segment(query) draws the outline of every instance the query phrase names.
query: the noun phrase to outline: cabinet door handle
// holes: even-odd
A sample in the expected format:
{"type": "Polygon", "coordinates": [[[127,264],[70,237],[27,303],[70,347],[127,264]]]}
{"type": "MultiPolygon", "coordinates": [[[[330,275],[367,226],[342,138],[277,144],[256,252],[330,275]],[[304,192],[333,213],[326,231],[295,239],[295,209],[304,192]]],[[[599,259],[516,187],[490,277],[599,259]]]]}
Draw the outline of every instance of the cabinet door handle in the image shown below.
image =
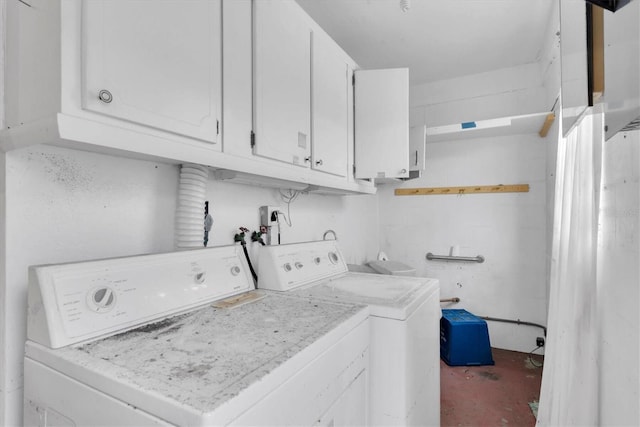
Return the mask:
{"type": "Polygon", "coordinates": [[[104,89],[99,91],[98,96],[99,100],[105,103],[111,103],[113,99],[113,95],[107,90],[104,89]]]}
{"type": "Polygon", "coordinates": [[[315,164],[318,165],[322,165],[323,163],[324,162],[320,159],[321,160],[316,161],[315,164]]]}
{"type": "Polygon", "coordinates": [[[415,164],[413,165],[417,166],[418,164],[418,150],[416,150],[415,153],[415,164]]]}
{"type": "Polygon", "coordinates": [[[305,157],[304,160],[305,164],[306,163],[311,161],[311,157],[305,157]]]}

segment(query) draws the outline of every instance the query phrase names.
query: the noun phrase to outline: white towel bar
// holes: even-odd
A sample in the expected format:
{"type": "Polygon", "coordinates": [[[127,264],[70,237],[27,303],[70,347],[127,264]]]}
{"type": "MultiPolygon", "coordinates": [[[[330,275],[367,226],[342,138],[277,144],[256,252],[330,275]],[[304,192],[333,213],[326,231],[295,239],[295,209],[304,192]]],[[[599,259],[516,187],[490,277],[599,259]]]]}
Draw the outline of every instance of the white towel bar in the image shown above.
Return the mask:
{"type": "Polygon", "coordinates": [[[438,260],[455,261],[472,262],[482,263],[486,260],[482,255],[478,255],[475,257],[453,256],[445,255],[435,255],[430,252],[426,254],[426,260],[438,260]]]}

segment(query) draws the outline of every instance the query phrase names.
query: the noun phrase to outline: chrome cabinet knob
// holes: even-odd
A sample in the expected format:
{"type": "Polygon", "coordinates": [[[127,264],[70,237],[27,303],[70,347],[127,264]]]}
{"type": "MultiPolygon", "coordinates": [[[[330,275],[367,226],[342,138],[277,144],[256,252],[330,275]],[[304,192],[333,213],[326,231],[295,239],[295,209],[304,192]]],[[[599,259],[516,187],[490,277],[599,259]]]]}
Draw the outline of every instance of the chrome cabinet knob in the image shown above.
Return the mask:
{"type": "Polygon", "coordinates": [[[98,96],[99,100],[105,103],[111,103],[113,99],[113,95],[108,90],[104,90],[104,89],[99,91],[98,96]]]}

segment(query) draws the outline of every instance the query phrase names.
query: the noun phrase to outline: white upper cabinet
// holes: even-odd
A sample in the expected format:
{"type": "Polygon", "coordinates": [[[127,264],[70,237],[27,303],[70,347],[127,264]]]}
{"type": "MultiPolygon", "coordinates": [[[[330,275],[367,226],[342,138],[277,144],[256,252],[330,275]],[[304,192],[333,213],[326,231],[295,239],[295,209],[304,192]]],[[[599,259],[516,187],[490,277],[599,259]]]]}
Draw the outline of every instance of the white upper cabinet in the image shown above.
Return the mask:
{"type": "Polygon", "coordinates": [[[82,62],[83,70],[82,107],[88,110],[188,136],[216,144],[220,135],[221,101],[221,4],[219,0],[164,0],[151,3],[145,0],[112,1],[108,0],[85,0],[82,5],[82,62]]]}
{"type": "Polygon", "coordinates": [[[251,135],[253,129],[252,106],[253,101],[252,38],[252,0],[224,0],[223,5],[223,57],[222,61],[223,101],[223,153],[252,158],[251,135]]]}
{"type": "Polygon", "coordinates": [[[254,154],[305,167],[310,166],[311,134],[310,101],[311,91],[311,31],[309,18],[294,0],[283,0],[279,1],[253,1],[254,25],[254,127],[255,137],[254,154]]]}
{"type": "Polygon", "coordinates": [[[562,134],[566,135],[589,105],[588,88],[589,90],[588,79],[587,34],[587,24],[586,13],[587,3],[583,0],[563,0],[559,1],[561,35],[560,42],[561,64],[562,124],[562,134]]]}
{"type": "Polygon", "coordinates": [[[355,140],[356,178],[362,179],[375,178],[405,178],[409,176],[409,81],[408,68],[400,69],[372,70],[355,70],[355,140]]]}
{"type": "Polygon", "coordinates": [[[333,194],[376,193],[372,182],[353,179],[353,91],[347,87],[354,63],[336,44],[332,50],[329,40],[319,39],[314,63],[317,84],[312,107],[312,33],[325,34],[294,0],[235,0],[30,0],[29,2],[5,1],[5,56],[4,128],[0,130],[0,151],[5,152],[41,143],[176,164],[195,163],[215,168],[224,177],[289,188],[297,188],[333,194]],[[311,109],[319,112],[315,121],[317,140],[312,152],[311,109]]]}
{"type": "Polygon", "coordinates": [[[410,127],[409,138],[409,171],[420,171],[425,170],[426,156],[425,157],[426,143],[426,125],[422,125],[418,126],[410,127]]]}
{"type": "Polygon", "coordinates": [[[313,59],[312,74],[312,168],[321,171],[345,177],[348,170],[348,154],[350,140],[349,111],[352,106],[349,93],[352,89],[351,77],[353,72],[344,53],[328,35],[321,31],[315,31],[313,35],[312,54],[313,59]]]}
{"type": "Polygon", "coordinates": [[[640,1],[633,1],[619,9],[614,13],[604,11],[604,42],[605,46],[604,55],[604,69],[605,77],[604,90],[605,128],[605,138],[609,139],[619,131],[623,129],[638,129],[640,118],[640,27],[637,20],[640,15],[640,1]],[[635,120],[635,125],[630,123],[635,120]]]}
{"type": "Polygon", "coordinates": [[[159,158],[174,162],[218,163],[221,143],[221,0],[172,0],[144,1],[73,0],[57,1],[33,0],[29,6],[17,1],[7,2],[6,55],[5,75],[8,89],[5,94],[7,128],[0,132],[0,149],[6,151],[34,144],[51,144],[128,156],[159,158]]]}

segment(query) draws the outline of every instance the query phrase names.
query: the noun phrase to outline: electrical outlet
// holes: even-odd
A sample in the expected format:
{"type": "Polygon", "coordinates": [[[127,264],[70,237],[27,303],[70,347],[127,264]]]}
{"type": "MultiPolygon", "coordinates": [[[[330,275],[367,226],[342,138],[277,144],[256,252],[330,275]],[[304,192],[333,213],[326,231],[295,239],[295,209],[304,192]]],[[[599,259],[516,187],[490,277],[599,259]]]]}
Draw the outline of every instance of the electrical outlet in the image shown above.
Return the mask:
{"type": "Polygon", "coordinates": [[[267,226],[274,226],[277,222],[277,213],[280,209],[279,207],[271,206],[262,206],[259,208],[260,218],[260,225],[267,226]]]}
{"type": "Polygon", "coordinates": [[[539,347],[543,347],[545,344],[545,339],[542,337],[537,337],[536,340],[536,345],[539,347]]]}

